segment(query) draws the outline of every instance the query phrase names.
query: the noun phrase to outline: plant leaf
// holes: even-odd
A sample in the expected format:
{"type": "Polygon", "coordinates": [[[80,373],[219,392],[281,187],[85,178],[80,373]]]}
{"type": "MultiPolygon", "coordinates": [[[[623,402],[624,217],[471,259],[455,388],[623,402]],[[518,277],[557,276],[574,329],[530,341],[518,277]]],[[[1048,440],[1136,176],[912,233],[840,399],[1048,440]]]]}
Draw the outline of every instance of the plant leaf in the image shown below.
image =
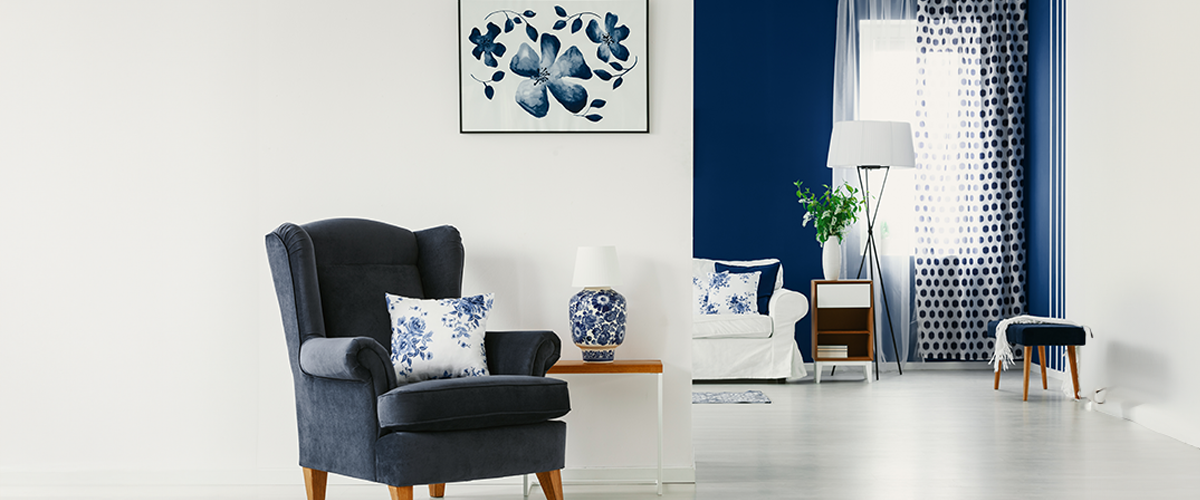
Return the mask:
{"type": "Polygon", "coordinates": [[[618,88],[623,82],[623,78],[619,77],[614,81],[613,86],[614,90],[618,88]]]}
{"type": "Polygon", "coordinates": [[[602,119],[602,116],[597,114],[592,114],[585,116],[585,118],[593,122],[597,122],[602,119]]]}
{"type": "Polygon", "coordinates": [[[517,17],[519,18],[513,18],[513,20],[516,24],[520,24],[523,22],[521,18],[517,17]]]}
{"type": "Polygon", "coordinates": [[[566,17],[567,13],[563,7],[555,5],[554,9],[556,13],[559,17],[566,17]]]}
{"type": "Polygon", "coordinates": [[[514,24],[512,19],[510,18],[505,21],[504,30],[505,33],[511,32],[514,28],[514,24]]]}
{"type": "Polygon", "coordinates": [[[526,24],[526,33],[532,42],[537,42],[538,34],[537,30],[531,25],[526,24]]]}
{"type": "Polygon", "coordinates": [[[535,12],[531,10],[527,10],[523,12],[524,17],[529,17],[531,18],[536,16],[535,12]]]}
{"type": "Polygon", "coordinates": [[[624,69],[622,65],[619,63],[614,61],[610,63],[610,66],[614,69],[618,71],[620,71],[624,69]]]}
{"type": "Polygon", "coordinates": [[[595,69],[594,72],[601,80],[607,81],[611,79],[612,75],[606,71],[602,69],[595,69]]]}
{"type": "Polygon", "coordinates": [[[601,99],[595,99],[591,102],[590,106],[594,108],[602,108],[606,105],[606,101],[601,99]]]}
{"type": "Polygon", "coordinates": [[[581,18],[577,18],[572,22],[571,27],[571,33],[575,33],[579,31],[582,27],[582,22],[581,18]]]}
{"type": "Polygon", "coordinates": [[[484,93],[487,98],[487,99],[491,100],[494,96],[495,92],[494,88],[490,86],[485,86],[484,93]]]}
{"type": "Polygon", "coordinates": [[[566,21],[562,20],[559,20],[554,23],[553,28],[555,30],[560,30],[566,27],[566,21]]]}
{"type": "Polygon", "coordinates": [[[501,71],[496,71],[492,76],[492,81],[497,82],[501,81],[504,77],[505,76],[505,72],[501,71]]]}

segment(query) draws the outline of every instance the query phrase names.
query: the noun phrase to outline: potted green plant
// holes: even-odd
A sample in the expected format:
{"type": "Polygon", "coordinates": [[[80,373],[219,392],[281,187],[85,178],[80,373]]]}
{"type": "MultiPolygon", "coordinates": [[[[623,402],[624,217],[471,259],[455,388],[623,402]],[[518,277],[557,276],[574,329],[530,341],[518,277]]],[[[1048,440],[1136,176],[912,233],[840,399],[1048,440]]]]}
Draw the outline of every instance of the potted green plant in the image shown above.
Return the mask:
{"type": "Polygon", "coordinates": [[[802,220],[805,227],[812,220],[817,230],[816,239],[822,246],[822,266],[825,279],[834,281],[840,277],[841,259],[841,242],[846,230],[857,220],[862,200],[858,195],[859,191],[846,183],[833,189],[824,184],[825,192],[819,196],[815,195],[808,189],[803,187],[801,181],[795,181],[796,195],[807,210],[802,220]]]}

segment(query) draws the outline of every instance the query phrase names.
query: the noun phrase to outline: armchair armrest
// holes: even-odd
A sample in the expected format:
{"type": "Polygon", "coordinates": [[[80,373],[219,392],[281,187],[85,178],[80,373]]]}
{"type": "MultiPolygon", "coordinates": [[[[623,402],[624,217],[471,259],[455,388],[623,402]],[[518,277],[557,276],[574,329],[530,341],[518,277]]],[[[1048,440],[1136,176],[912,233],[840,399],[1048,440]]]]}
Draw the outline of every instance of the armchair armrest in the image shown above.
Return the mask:
{"type": "Polygon", "coordinates": [[[521,375],[544,376],[549,369],[560,358],[561,342],[553,331],[509,331],[507,332],[487,332],[485,336],[488,370],[492,375],[521,375]]]}
{"type": "Polygon", "coordinates": [[[335,338],[315,337],[304,341],[300,350],[300,367],[303,372],[318,377],[345,380],[371,382],[377,395],[385,393],[397,385],[395,371],[387,351],[376,341],[369,337],[335,338]]]}
{"type": "Polygon", "coordinates": [[[776,330],[785,325],[793,324],[807,315],[809,307],[809,301],[804,295],[798,292],[782,288],[775,291],[771,297],[768,307],[769,314],[776,330]]]}

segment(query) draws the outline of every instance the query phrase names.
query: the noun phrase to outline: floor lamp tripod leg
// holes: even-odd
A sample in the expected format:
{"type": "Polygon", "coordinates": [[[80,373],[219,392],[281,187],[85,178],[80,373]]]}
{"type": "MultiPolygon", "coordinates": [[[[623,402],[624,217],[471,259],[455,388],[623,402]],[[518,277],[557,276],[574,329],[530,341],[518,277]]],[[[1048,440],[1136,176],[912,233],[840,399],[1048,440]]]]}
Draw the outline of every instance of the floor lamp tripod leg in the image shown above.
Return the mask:
{"type": "MultiPolygon", "coordinates": [[[[885,286],[884,285],[883,277],[881,271],[880,278],[880,288],[884,303],[885,315],[887,318],[890,337],[893,343],[893,351],[899,374],[903,374],[902,366],[898,354],[898,345],[896,341],[893,323],[890,314],[890,308],[885,286]]],[[[880,270],[882,269],[877,250],[873,252],[875,260],[875,264],[880,270]]]]}
{"type": "MultiPolygon", "coordinates": [[[[883,299],[885,313],[888,323],[890,337],[893,343],[893,351],[899,373],[903,374],[901,362],[898,353],[898,346],[895,339],[894,327],[890,314],[890,308],[882,273],[882,267],[873,230],[881,203],[881,199],[877,201],[874,214],[872,213],[870,204],[869,177],[870,168],[860,166],[857,170],[860,186],[864,194],[865,211],[867,227],[867,241],[860,264],[858,275],[860,278],[864,262],[870,260],[870,273],[873,280],[875,270],[880,270],[879,285],[883,299]]],[[[880,191],[880,199],[890,173],[890,168],[884,167],[885,173],[884,179],[880,191]]],[[[877,380],[879,375],[877,355],[872,357],[875,365],[875,372],[877,380]]]]}

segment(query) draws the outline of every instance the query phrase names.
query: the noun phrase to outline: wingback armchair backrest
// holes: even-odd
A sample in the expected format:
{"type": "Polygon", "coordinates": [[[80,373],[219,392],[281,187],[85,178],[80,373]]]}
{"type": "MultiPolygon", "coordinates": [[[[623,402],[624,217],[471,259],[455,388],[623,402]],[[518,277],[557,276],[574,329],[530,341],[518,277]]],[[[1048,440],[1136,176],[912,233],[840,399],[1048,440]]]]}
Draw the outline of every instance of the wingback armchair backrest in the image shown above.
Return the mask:
{"type": "Polygon", "coordinates": [[[416,232],[380,222],[360,219],[329,219],[302,225],[285,224],[276,231],[285,240],[294,240],[289,247],[290,260],[300,260],[290,265],[296,285],[309,286],[309,290],[297,290],[296,298],[305,302],[297,305],[301,323],[307,323],[300,331],[300,341],[310,335],[333,337],[371,337],[390,350],[390,321],[384,297],[385,292],[414,298],[444,298],[460,296],[464,258],[463,246],[457,229],[451,226],[441,226],[416,232]]]}

